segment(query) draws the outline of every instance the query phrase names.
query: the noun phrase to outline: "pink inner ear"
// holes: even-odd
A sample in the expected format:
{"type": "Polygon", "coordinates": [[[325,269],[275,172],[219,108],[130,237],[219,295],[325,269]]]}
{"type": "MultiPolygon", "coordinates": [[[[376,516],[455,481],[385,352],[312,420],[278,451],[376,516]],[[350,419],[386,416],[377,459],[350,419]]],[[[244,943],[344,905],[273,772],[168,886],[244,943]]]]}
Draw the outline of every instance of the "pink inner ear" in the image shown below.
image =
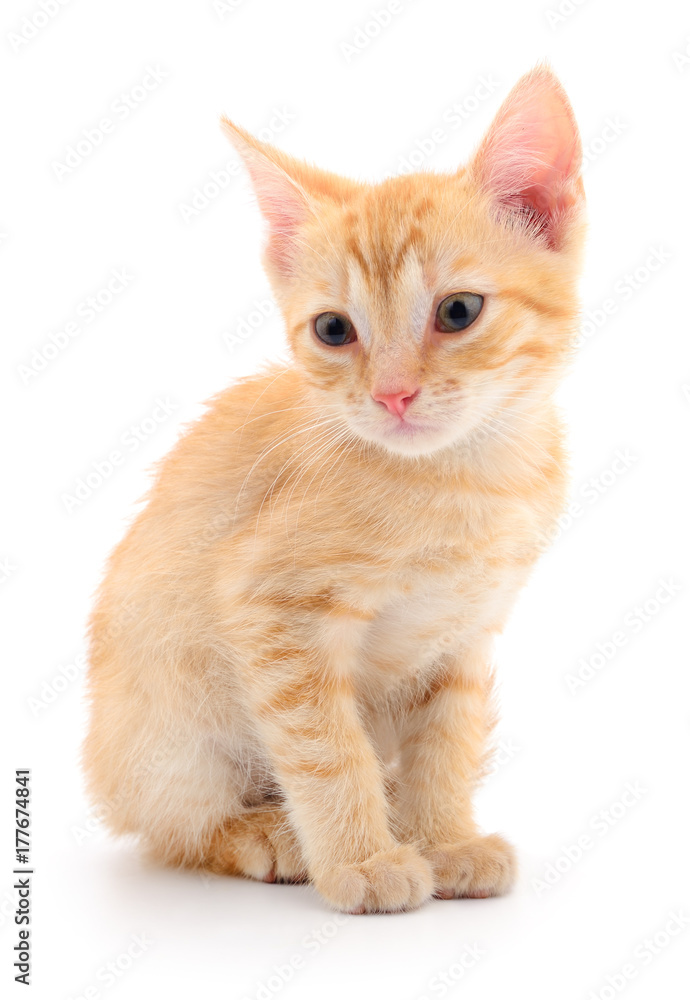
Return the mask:
{"type": "Polygon", "coordinates": [[[307,205],[306,198],[297,186],[280,168],[268,160],[255,154],[249,154],[245,158],[260,209],[268,224],[268,241],[266,251],[268,256],[283,274],[291,272],[295,252],[294,239],[307,214],[307,205]]]}
{"type": "Polygon", "coordinates": [[[575,182],[579,176],[580,156],[580,139],[571,109],[559,84],[550,73],[537,72],[519,83],[504,104],[479,150],[477,161],[480,177],[501,205],[530,212],[538,218],[533,220],[552,246],[558,243],[560,217],[573,203],[578,194],[575,182]]]}

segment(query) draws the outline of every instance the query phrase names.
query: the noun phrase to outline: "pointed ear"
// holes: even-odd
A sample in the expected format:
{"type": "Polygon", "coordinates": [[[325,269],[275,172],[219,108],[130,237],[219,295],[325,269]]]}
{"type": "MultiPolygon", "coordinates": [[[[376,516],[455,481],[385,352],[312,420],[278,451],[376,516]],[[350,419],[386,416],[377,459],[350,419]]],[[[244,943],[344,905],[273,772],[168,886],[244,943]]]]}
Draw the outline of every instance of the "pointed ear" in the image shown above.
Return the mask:
{"type": "Polygon", "coordinates": [[[268,225],[268,238],[266,248],[267,262],[274,266],[281,275],[288,276],[292,271],[297,249],[297,232],[311,211],[310,197],[297,179],[300,172],[297,164],[288,156],[252,136],[224,116],[221,120],[222,128],[239,154],[249,173],[261,212],[268,225]]]}
{"type": "Polygon", "coordinates": [[[548,67],[540,66],[520,79],[501,107],[470,166],[470,171],[479,183],[490,195],[503,216],[506,212],[556,249],[560,246],[573,210],[585,200],[580,174],[582,153],[579,133],[572,109],[560,82],[548,67]]]}

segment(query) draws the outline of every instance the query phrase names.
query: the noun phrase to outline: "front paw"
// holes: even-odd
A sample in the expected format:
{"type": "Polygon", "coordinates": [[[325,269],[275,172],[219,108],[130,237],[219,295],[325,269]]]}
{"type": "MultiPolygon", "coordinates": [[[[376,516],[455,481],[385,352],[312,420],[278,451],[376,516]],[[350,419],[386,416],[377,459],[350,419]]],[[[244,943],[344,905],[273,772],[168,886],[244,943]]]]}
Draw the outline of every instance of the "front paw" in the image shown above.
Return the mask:
{"type": "Polygon", "coordinates": [[[434,890],[434,880],[432,868],[429,862],[409,845],[399,845],[391,849],[377,852],[364,861],[334,867],[312,878],[319,893],[337,909],[350,913],[381,912],[396,912],[415,908],[431,896],[434,890]]]}
{"type": "Polygon", "coordinates": [[[488,836],[478,835],[450,845],[446,844],[423,851],[433,868],[435,885],[434,896],[445,899],[459,897],[472,898],[482,898],[504,894],[512,887],[517,873],[517,866],[514,849],[500,835],[493,834],[488,836]]]}

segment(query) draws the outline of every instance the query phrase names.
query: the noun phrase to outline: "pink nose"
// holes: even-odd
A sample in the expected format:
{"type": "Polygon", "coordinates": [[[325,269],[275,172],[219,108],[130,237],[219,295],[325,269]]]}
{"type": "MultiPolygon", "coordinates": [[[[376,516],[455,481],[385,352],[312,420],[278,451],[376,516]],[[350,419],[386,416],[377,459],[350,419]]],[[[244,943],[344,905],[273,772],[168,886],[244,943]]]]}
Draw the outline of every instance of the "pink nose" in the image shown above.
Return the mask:
{"type": "Polygon", "coordinates": [[[372,392],[372,398],[386,407],[390,413],[402,417],[412,400],[417,396],[419,389],[411,390],[404,390],[397,393],[391,393],[387,394],[372,392]]]}

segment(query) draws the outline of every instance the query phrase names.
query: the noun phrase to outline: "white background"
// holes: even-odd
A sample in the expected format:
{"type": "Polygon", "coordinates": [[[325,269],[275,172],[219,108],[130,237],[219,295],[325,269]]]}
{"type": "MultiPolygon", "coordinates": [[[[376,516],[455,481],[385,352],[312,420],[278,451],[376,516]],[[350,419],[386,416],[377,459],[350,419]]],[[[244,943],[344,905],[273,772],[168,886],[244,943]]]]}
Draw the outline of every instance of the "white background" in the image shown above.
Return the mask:
{"type": "Polygon", "coordinates": [[[687,643],[690,360],[688,345],[688,121],[690,85],[690,15],[682,4],[661,0],[643,9],[619,0],[519,4],[406,0],[369,44],[361,32],[384,1],[246,0],[214,6],[211,0],[72,0],[45,18],[37,0],[6,0],[1,9],[1,204],[3,470],[0,605],[4,616],[3,823],[0,858],[0,948],[3,981],[13,976],[12,793],[14,768],[33,768],[33,994],[11,982],[12,994],[42,998],[333,997],[604,998],[686,998],[689,928],[663,931],[673,912],[690,915],[687,778],[690,727],[687,643]],[[260,226],[244,177],[233,176],[221,192],[208,183],[237,158],[217,127],[222,112],[254,131],[272,127],[276,144],[329,169],[374,180],[394,172],[421,143],[427,169],[451,169],[466,158],[518,76],[548,57],[571,97],[589,154],[586,177],[591,223],[583,296],[585,340],[561,396],[570,430],[575,511],[519,602],[499,648],[503,752],[478,801],[482,824],[507,834],[518,847],[523,872],[517,889],[505,899],[432,902],[413,914],[349,918],[339,927],[313,891],[144,868],[132,844],[111,842],[84,800],[77,756],[84,729],[83,676],[84,624],[103,563],[146,489],[150,469],[211,394],[284,350],[279,318],[253,312],[269,293],[259,264],[260,226]],[[80,305],[122,268],[132,278],[91,323],[80,305]],[[124,460],[77,505],[65,498],[116,448],[124,460]],[[72,146],[107,116],[115,127],[69,171],[61,169],[72,146]],[[80,330],[39,372],[26,370],[71,320],[80,330]],[[566,682],[593,657],[598,670],[574,692],[566,682]],[[151,942],[138,958],[126,956],[136,933],[151,942]],[[147,96],[123,118],[120,94],[147,96]],[[664,580],[679,592],[660,605],[653,598],[664,580]],[[176,408],[157,424],[157,398],[176,408]],[[274,969],[299,958],[289,982],[274,969]],[[440,126],[446,137],[432,150],[427,139],[440,126]],[[493,81],[491,94],[474,95],[482,78],[493,81]],[[588,847],[578,860],[572,846],[586,834],[588,847]],[[644,263],[655,250],[662,261],[653,272],[644,263]],[[640,268],[629,293],[618,283],[640,268]],[[115,982],[102,970],[118,962],[115,982]]]}

